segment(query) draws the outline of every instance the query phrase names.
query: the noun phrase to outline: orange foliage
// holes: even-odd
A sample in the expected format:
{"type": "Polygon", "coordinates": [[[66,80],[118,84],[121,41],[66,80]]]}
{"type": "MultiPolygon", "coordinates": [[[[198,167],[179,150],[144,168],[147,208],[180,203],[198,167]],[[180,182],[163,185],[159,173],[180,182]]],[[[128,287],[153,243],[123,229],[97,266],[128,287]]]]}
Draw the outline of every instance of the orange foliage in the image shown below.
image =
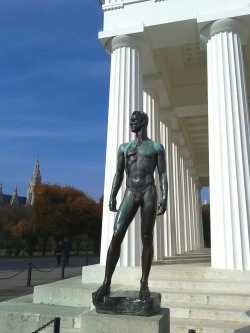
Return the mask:
{"type": "Polygon", "coordinates": [[[58,185],[41,184],[35,186],[34,192],[35,194],[35,201],[32,207],[33,214],[32,224],[35,231],[42,236],[52,236],[56,238],[61,238],[67,235],[69,237],[74,237],[81,233],[91,234],[98,224],[100,225],[100,219],[98,205],[95,201],[83,192],[67,185],[63,187],[58,185]]]}

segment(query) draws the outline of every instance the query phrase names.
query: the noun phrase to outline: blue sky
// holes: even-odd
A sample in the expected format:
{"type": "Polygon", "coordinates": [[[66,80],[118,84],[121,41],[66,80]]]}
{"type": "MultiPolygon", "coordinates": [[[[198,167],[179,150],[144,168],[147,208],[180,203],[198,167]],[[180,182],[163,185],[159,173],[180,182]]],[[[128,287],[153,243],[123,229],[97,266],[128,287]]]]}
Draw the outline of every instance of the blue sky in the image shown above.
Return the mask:
{"type": "Polygon", "coordinates": [[[37,156],[39,156],[42,178],[44,182],[70,185],[86,191],[89,195],[97,199],[102,195],[103,191],[108,101],[110,59],[98,40],[98,32],[102,27],[102,10],[98,0],[38,0],[0,0],[1,5],[0,18],[0,101],[1,124],[0,139],[0,180],[2,181],[4,193],[12,193],[14,184],[17,183],[19,195],[25,195],[28,184],[37,156]]]}
{"type": "Polygon", "coordinates": [[[18,187],[18,194],[25,196],[27,188],[37,157],[39,156],[42,180],[47,183],[73,186],[84,191],[97,200],[103,193],[108,104],[110,59],[98,40],[98,32],[102,27],[103,15],[99,0],[0,0],[0,112],[1,116],[0,147],[0,180],[5,194],[11,194],[16,183],[18,187]]]}

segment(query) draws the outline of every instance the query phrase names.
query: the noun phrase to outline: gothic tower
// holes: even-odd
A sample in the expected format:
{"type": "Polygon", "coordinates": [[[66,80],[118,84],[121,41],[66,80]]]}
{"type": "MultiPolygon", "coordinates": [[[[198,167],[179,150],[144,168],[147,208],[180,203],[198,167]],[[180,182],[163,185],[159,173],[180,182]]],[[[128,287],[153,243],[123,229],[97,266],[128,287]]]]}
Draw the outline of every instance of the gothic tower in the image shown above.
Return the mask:
{"type": "Polygon", "coordinates": [[[12,196],[10,202],[11,205],[19,205],[19,201],[17,191],[17,185],[15,185],[14,188],[12,196]]]}
{"type": "Polygon", "coordinates": [[[30,182],[28,186],[27,193],[27,198],[26,205],[32,205],[34,202],[34,189],[35,185],[40,184],[41,184],[41,177],[40,172],[39,161],[37,158],[36,163],[33,172],[32,176],[31,177],[30,182]]]}

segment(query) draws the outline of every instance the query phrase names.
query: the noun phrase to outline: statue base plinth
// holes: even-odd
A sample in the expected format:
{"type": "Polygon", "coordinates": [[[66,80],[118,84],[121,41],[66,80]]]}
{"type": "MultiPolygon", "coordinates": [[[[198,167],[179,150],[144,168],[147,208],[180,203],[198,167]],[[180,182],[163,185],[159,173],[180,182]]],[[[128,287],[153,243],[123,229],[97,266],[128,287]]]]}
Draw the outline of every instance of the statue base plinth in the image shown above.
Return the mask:
{"type": "Polygon", "coordinates": [[[140,316],[145,316],[147,317],[156,314],[161,311],[161,293],[151,293],[150,297],[144,298],[139,298],[139,292],[133,291],[117,291],[103,297],[104,298],[95,302],[93,298],[93,304],[95,305],[97,313],[106,314],[110,314],[140,316]]]}

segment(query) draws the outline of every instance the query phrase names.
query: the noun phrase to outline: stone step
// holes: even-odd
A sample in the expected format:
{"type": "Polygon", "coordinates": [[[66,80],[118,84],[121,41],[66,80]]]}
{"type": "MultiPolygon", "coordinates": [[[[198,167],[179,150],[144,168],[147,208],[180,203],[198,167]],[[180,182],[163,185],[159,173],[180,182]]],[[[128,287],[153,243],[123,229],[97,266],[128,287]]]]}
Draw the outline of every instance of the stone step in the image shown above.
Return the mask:
{"type": "Polygon", "coordinates": [[[149,285],[151,289],[159,289],[163,290],[168,289],[173,289],[181,292],[182,290],[187,291],[199,291],[205,293],[211,291],[228,294],[226,293],[243,295],[250,294],[250,282],[242,281],[239,283],[238,281],[222,280],[217,281],[215,280],[210,280],[188,279],[168,279],[162,278],[152,279],[150,276],[149,285]]]}
{"type": "Polygon", "coordinates": [[[33,296],[33,300],[34,304],[39,304],[41,303],[51,305],[57,305],[77,307],[90,307],[92,299],[92,293],[100,286],[96,284],[92,284],[84,285],[81,282],[81,276],[73,278],[59,281],[52,283],[47,284],[34,287],[33,296]]]}
{"type": "Polygon", "coordinates": [[[191,279],[214,280],[218,281],[222,280],[235,281],[241,281],[250,282],[250,271],[236,271],[213,269],[210,267],[202,267],[198,265],[194,266],[190,265],[164,265],[164,261],[161,265],[158,261],[157,264],[153,265],[150,274],[151,279],[157,278],[172,279],[178,278],[185,279],[191,279]]]}
{"type": "Polygon", "coordinates": [[[168,307],[168,304],[172,303],[183,304],[206,305],[215,305],[226,306],[232,304],[235,306],[239,306],[243,307],[246,306],[250,307],[250,295],[244,294],[246,295],[228,294],[221,294],[214,292],[205,293],[198,291],[188,291],[182,290],[181,292],[170,289],[166,289],[162,290],[153,288],[152,291],[156,292],[160,292],[162,296],[161,302],[164,307],[168,307]]]}
{"type": "MultiPolygon", "coordinates": [[[[36,330],[56,317],[61,317],[60,328],[61,326],[60,333],[80,333],[82,314],[90,309],[81,307],[81,308],[65,306],[53,306],[42,304],[32,304],[32,295],[26,296],[0,303],[0,333],[16,333],[25,332],[29,333],[36,330]]],[[[53,332],[53,324],[43,330],[43,332],[53,332]]]]}
{"type": "Polygon", "coordinates": [[[170,325],[170,333],[187,333],[191,329],[195,330],[196,333],[250,333],[250,325],[246,324],[245,322],[223,321],[196,320],[192,319],[189,320],[176,318],[171,318],[170,325]]]}
{"type": "MultiPolygon", "coordinates": [[[[165,306],[170,302],[198,304],[208,304],[221,305],[234,304],[238,306],[250,306],[250,293],[247,293],[246,283],[242,284],[236,283],[227,283],[211,281],[178,280],[157,280],[150,280],[150,288],[152,292],[160,292],[162,295],[162,304],[165,306]]],[[[81,284],[81,277],[77,277],[63,281],[56,282],[45,285],[38,286],[34,288],[33,301],[36,304],[42,303],[52,305],[62,305],[78,307],[86,307],[90,306],[92,298],[92,293],[100,286],[97,284],[81,284]]],[[[112,290],[138,290],[137,286],[112,285],[112,290]]]]}
{"type": "MultiPolygon", "coordinates": [[[[217,282],[222,281],[223,283],[227,281],[232,282],[241,282],[250,283],[250,271],[236,271],[212,269],[210,266],[204,266],[204,264],[188,265],[167,265],[162,261],[153,264],[150,274],[150,280],[160,279],[167,280],[190,280],[194,279],[195,281],[200,280],[216,281],[217,282]]],[[[117,266],[112,281],[113,284],[130,285],[138,285],[141,277],[141,267],[121,267],[117,266]]],[[[87,284],[91,283],[98,284],[102,283],[104,275],[104,266],[98,265],[84,266],[82,272],[82,283],[87,284]]]]}
{"type": "Polygon", "coordinates": [[[244,322],[250,325],[249,307],[245,307],[227,306],[228,307],[210,305],[196,306],[191,304],[186,306],[179,304],[174,303],[167,306],[170,308],[170,314],[171,318],[177,318],[189,320],[190,319],[200,320],[219,321],[225,321],[244,322]]]}

